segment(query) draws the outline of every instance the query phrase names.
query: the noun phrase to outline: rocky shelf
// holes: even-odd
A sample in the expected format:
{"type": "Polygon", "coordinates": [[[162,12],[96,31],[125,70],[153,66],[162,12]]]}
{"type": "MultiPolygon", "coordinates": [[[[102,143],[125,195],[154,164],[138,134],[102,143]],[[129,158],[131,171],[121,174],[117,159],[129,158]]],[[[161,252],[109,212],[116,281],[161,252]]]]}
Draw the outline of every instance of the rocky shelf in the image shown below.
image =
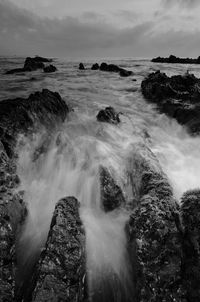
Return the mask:
{"type": "Polygon", "coordinates": [[[168,56],[170,57],[159,57],[161,56],[152,59],[152,62],[157,63],[163,63],[178,64],[176,63],[183,64],[200,64],[200,55],[197,59],[189,58],[180,58],[173,55],[168,56]]]}

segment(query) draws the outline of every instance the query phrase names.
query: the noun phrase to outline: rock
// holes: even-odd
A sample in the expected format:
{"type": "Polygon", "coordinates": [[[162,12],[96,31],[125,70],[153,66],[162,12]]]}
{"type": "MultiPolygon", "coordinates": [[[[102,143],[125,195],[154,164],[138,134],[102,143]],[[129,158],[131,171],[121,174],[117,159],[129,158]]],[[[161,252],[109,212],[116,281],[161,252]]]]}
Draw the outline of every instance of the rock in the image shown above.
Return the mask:
{"type": "Polygon", "coordinates": [[[154,58],[153,57],[152,62],[159,63],[169,63],[174,64],[172,63],[178,64],[176,63],[185,64],[200,64],[200,57],[196,58],[198,59],[186,58],[180,58],[173,55],[171,55],[167,58],[161,57],[154,58]]]}
{"type": "Polygon", "coordinates": [[[181,283],[181,242],[179,232],[177,226],[177,221],[179,221],[179,207],[173,198],[172,189],[157,160],[150,150],[140,145],[131,156],[129,164],[129,168],[132,172],[130,176],[130,180],[133,185],[133,191],[136,198],[138,200],[137,205],[133,212],[127,225],[128,246],[130,257],[133,267],[133,277],[135,282],[136,300],[145,302],[154,301],[175,301],[183,302],[185,298],[185,292],[181,283]]]}
{"type": "Polygon", "coordinates": [[[182,275],[183,285],[187,293],[186,295],[187,301],[195,302],[199,301],[200,294],[200,290],[199,286],[200,282],[200,234],[199,230],[200,222],[200,189],[186,192],[182,198],[181,209],[183,229],[182,245],[183,249],[182,268],[181,277],[182,275]]]}
{"type": "Polygon", "coordinates": [[[98,63],[96,63],[92,65],[91,70],[99,70],[99,68],[100,68],[98,63]]]}
{"type": "Polygon", "coordinates": [[[132,71],[124,70],[126,69],[121,69],[120,72],[120,76],[123,77],[128,77],[132,75],[133,74],[132,71]]]}
{"type": "Polygon", "coordinates": [[[27,57],[24,63],[24,67],[22,68],[18,68],[7,71],[6,74],[13,74],[23,72],[27,72],[34,71],[38,69],[43,69],[45,67],[44,63],[50,62],[53,60],[51,59],[44,58],[42,57],[37,56],[33,58],[29,57],[27,57]]]}
{"type": "Polygon", "coordinates": [[[105,109],[99,111],[99,113],[97,115],[97,120],[101,122],[106,122],[114,124],[116,124],[120,123],[119,113],[116,113],[114,109],[115,108],[110,107],[106,107],[105,109]]]}
{"type": "Polygon", "coordinates": [[[45,73],[51,73],[57,71],[57,68],[55,66],[51,65],[44,67],[43,69],[45,73]]]}
{"type": "Polygon", "coordinates": [[[0,139],[9,157],[12,157],[12,155],[17,135],[21,132],[25,132],[29,130],[40,126],[41,124],[49,128],[53,128],[57,124],[64,121],[69,110],[68,107],[57,92],[52,92],[45,88],[42,92],[37,92],[30,95],[27,99],[23,98],[10,99],[1,101],[0,104],[0,139]]]}
{"type": "Polygon", "coordinates": [[[79,66],[79,70],[85,70],[84,64],[82,63],[80,63],[79,66]]]}
{"type": "Polygon", "coordinates": [[[111,175],[108,169],[104,167],[100,167],[100,174],[101,194],[101,202],[103,207],[106,212],[113,211],[113,210],[125,205],[125,199],[123,193],[121,189],[116,183],[116,182],[111,175]]]}
{"type": "Polygon", "coordinates": [[[100,69],[101,71],[116,72],[120,72],[121,68],[116,65],[112,64],[103,63],[100,65],[100,69]]]}
{"type": "Polygon", "coordinates": [[[35,273],[34,277],[36,281],[31,301],[35,302],[50,301],[66,301],[73,302],[83,301],[84,297],[86,268],[85,235],[82,223],[80,219],[78,210],[79,204],[75,198],[71,197],[67,197],[59,201],[56,206],[53,216],[45,248],[41,254],[40,259],[36,267],[35,273]]]}
{"type": "Polygon", "coordinates": [[[167,115],[176,119],[181,125],[186,125],[189,131],[193,134],[198,134],[200,131],[200,104],[199,100],[200,96],[200,79],[196,78],[193,74],[186,73],[186,74],[182,76],[180,75],[169,77],[164,73],[159,71],[150,74],[144,81],[143,79],[141,86],[143,95],[149,100],[156,103],[160,111],[167,114],[167,115]]]}

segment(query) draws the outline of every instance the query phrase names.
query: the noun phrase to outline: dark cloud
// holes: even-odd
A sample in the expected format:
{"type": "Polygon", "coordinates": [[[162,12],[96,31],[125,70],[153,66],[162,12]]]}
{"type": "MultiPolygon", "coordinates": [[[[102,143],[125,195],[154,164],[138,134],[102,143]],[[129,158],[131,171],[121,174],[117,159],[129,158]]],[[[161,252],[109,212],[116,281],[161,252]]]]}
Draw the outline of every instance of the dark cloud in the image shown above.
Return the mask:
{"type": "Polygon", "coordinates": [[[200,5],[200,1],[198,0],[162,0],[162,1],[166,7],[173,6],[177,5],[182,8],[193,8],[200,5]]]}
{"type": "Polygon", "coordinates": [[[7,0],[0,0],[0,54],[33,55],[38,54],[52,56],[75,57],[150,57],[160,55],[168,55],[172,53],[179,55],[188,56],[190,55],[195,56],[199,55],[198,50],[200,47],[199,31],[193,34],[182,31],[171,31],[160,34],[156,33],[158,27],[156,21],[148,22],[133,26],[129,28],[120,29],[110,24],[100,14],[98,19],[97,15],[92,13],[86,13],[80,18],[67,17],[63,19],[57,19],[41,18],[25,10],[19,9],[7,0]]]}

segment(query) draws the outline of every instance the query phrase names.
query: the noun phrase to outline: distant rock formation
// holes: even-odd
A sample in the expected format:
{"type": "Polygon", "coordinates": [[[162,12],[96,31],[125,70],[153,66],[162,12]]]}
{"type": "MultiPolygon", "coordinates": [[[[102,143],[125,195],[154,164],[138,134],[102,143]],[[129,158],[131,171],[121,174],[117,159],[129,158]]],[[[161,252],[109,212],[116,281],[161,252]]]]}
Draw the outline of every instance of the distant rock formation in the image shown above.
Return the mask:
{"type": "Polygon", "coordinates": [[[35,302],[54,301],[59,301],[82,302],[84,298],[84,294],[86,278],[86,263],[85,240],[85,234],[82,223],[80,219],[78,210],[79,204],[75,198],[71,197],[61,199],[57,204],[53,216],[45,248],[41,254],[40,258],[35,270],[33,277],[36,284],[33,292],[31,301],[35,302]]]}
{"type": "Polygon", "coordinates": [[[80,63],[79,66],[79,70],[85,70],[85,67],[83,63],[80,63]]]}
{"type": "Polygon", "coordinates": [[[49,65],[43,68],[43,69],[45,73],[52,73],[58,70],[57,69],[54,65],[49,65]]]}
{"type": "Polygon", "coordinates": [[[168,58],[162,57],[153,58],[152,61],[152,62],[159,63],[170,63],[174,64],[172,63],[188,64],[200,64],[200,55],[197,59],[187,58],[180,58],[173,55],[170,55],[168,58]]]}
{"type": "Polygon", "coordinates": [[[98,63],[96,63],[92,65],[91,70],[99,70],[100,67],[98,63]]]}
{"type": "Polygon", "coordinates": [[[105,109],[99,111],[99,112],[96,117],[97,117],[97,120],[101,122],[106,122],[114,124],[116,124],[120,123],[119,113],[116,113],[114,109],[115,108],[110,107],[106,107],[105,109]]]}
{"type": "Polygon", "coordinates": [[[189,131],[193,134],[200,134],[200,105],[199,101],[200,95],[200,79],[196,78],[193,74],[186,73],[186,74],[182,76],[180,75],[169,77],[164,73],[157,71],[157,72],[149,74],[146,79],[143,80],[141,86],[143,95],[150,101],[156,103],[161,112],[165,113],[169,116],[175,118],[181,125],[186,125],[189,131]]]}
{"type": "Polygon", "coordinates": [[[99,69],[102,71],[111,72],[115,72],[120,74],[120,76],[125,77],[131,76],[134,73],[131,71],[129,71],[122,68],[114,64],[108,64],[104,62],[100,65],[99,69]]]}
{"type": "Polygon", "coordinates": [[[24,67],[22,68],[18,68],[7,71],[6,74],[13,74],[23,72],[27,72],[34,71],[38,69],[42,69],[46,67],[45,66],[44,63],[51,62],[52,62],[52,59],[42,58],[44,57],[35,56],[37,57],[31,58],[32,57],[27,57],[24,63],[24,67]]]}

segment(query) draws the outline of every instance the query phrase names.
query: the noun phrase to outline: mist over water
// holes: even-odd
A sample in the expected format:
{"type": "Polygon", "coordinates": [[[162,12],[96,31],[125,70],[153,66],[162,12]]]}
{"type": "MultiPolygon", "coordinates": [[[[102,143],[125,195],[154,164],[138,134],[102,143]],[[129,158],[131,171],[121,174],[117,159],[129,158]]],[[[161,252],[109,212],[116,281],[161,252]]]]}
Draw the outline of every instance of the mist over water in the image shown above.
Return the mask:
{"type": "MultiPolygon", "coordinates": [[[[68,196],[75,196],[80,201],[80,214],[86,233],[87,267],[91,301],[106,301],[121,302],[132,301],[129,297],[133,297],[130,267],[126,247],[125,225],[130,213],[124,209],[119,209],[108,213],[104,211],[101,203],[99,171],[101,166],[108,168],[113,178],[122,189],[127,201],[131,200],[134,196],[127,184],[128,159],[133,153],[135,146],[141,143],[146,144],[156,155],[174,190],[175,195],[179,201],[183,192],[189,189],[200,187],[200,139],[191,137],[184,128],[165,116],[158,113],[153,106],[147,103],[143,98],[140,91],[140,82],[146,74],[158,68],[170,74],[183,74],[186,70],[187,66],[152,65],[146,61],[137,62],[133,60],[113,62],[133,71],[134,75],[130,78],[122,78],[115,74],[88,70],[81,72],[77,70],[77,63],[57,60],[58,72],[47,77],[36,72],[30,75],[4,76],[0,82],[2,90],[2,98],[21,96],[28,96],[31,92],[45,88],[58,91],[70,106],[74,108],[74,112],[70,112],[66,121],[63,126],[47,139],[48,135],[44,130],[29,138],[20,137],[18,146],[19,150],[18,173],[21,180],[20,190],[25,190],[25,197],[28,207],[28,217],[21,238],[21,247],[26,247],[23,251],[22,267],[26,268],[32,255],[41,250],[45,243],[55,205],[59,199],[68,196]],[[96,113],[106,106],[113,106],[118,112],[122,112],[120,125],[116,125],[96,122],[96,113]],[[37,81],[29,83],[26,77],[37,76],[37,81]],[[133,83],[132,78],[138,79],[133,83]]],[[[198,77],[199,67],[192,67],[198,77]]],[[[9,69],[13,67],[9,60],[9,69]]]]}

